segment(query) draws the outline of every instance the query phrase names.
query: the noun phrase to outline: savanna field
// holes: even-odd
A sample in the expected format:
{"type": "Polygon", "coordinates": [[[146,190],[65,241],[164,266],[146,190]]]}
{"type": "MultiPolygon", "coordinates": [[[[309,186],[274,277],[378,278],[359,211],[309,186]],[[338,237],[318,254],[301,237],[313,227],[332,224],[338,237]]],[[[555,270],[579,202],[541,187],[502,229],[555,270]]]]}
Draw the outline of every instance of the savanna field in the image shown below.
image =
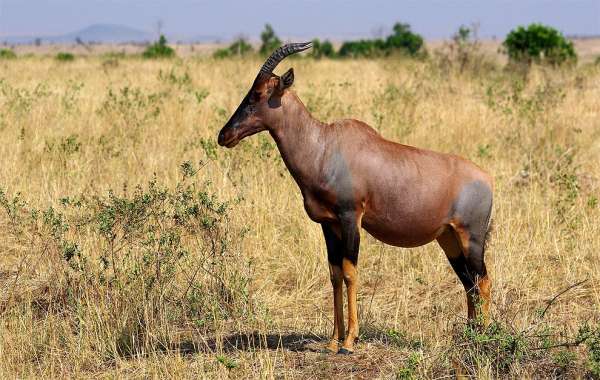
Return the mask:
{"type": "Polygon", "coordinates": [[[359,265],[359,298],[360,338],[351,357],[318,352],[331,335],[333,307],[322,229],[306,217],[300,192],[282,162],[274,142],[266,132],[248,138],[231,151],[217,146],[215,137],[248,90],[263,60],[259,58],[217,60],[204,56],[157,60],[115,55],[92,55],[64,63],[44,55],[0,61],[0,363],[1,378],[418,378],[450,378],[459,372],[474,378],[597,378],[600,374],[600,65],[581,63],[574,67],[508,68],[488,57],[458,65],[440,54],[419,60],[397,57],[368,60],[286,59],[275,71],[280,74],[294,66],[296,78],[293,88],[314,116],[326,122],[345,117],[366,121],[389,140],[464,156],[487,170],[495,179],[494,230],[485,256],[493,283],[492,325],[483,331],[467,327],[465,293],[437,243],[410,250],[383,245],[363,232],[359,265]]]}

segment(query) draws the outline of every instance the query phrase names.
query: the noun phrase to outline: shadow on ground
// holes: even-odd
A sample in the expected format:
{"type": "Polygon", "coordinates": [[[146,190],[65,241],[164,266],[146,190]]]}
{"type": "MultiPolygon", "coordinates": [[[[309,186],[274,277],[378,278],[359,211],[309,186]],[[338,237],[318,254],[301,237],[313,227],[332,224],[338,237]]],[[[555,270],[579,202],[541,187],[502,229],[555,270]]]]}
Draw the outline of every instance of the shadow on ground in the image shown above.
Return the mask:
{"type": "Polygon", "coordinates": [[[228,335],[219,338],[215,337],[210,337],[193,341],[184,341],[174,348],[183,354],[208,353],[218,351],[226,352],[265,350],[274,350],[281,349],[293,352],[319,352],[322,346],[326,341],[326,337],[313,334],[283,333],[284,334],[262,334],[258,332],[252,332],[248,333],[240,333],[228,335]]]}
{"type": "MultiPolygon", "coordinates": [[[[290,332],[277,334],[273,333],[264,334],[257,331],[231,334],[219,337],[212,336],[208,337],[202,336],[194,337],[194,339],[185,340],[170,348],[183,354],[206,353],[222,352],[227,353],[239,351],[275,350],[283,350],[291,352],[312,352],[321,353],[329,338],[325,336],[311,333],[302,333],[290,332]]],[[[370,326],[364,326],[356,345],[378,345],[399,348],[421,348],[424,344],[417,339],[410,339],[403,333],[392,329],[370,326]]]]}

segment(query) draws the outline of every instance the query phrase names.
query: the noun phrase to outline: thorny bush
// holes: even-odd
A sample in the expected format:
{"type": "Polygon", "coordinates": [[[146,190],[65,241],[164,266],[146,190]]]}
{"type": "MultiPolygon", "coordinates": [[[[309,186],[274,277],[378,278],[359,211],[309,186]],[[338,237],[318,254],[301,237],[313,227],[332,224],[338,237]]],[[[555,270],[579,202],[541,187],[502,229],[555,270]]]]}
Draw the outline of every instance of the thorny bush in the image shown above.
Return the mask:
{"type": "Polygon", "coordinates": [[[25,299],[41,320],[53,314],[70,320],[70,332],[107,360],[120,356],[135,355],[155,350],[167,349],[174,343],[169,340],[180,328],[208,333],[217,323],[251,316],[253,308],[249,293],[250,265],[240,254],[238,244],[240,239],[228,222],[229,203],[220,201],[209,191],[210,184],[199,185],[194,181],[197,171],[190,162],[182,164],[183,180],[173,189],[160,185],[155,178],[146,186],[137,186],[132,192],[125,187],[120,193],[111,190],[106,196],[88,195],[61,198],[59,206],[41,211],[31,207],[18,194],[12,198],[4,191],[0,192],[0,228],[6,238],[2,248],[12,259],[13,267],[2,274],[10,280],[2,282],[4,296],[0,301],[0,313],[19,313],[25,299]]]}

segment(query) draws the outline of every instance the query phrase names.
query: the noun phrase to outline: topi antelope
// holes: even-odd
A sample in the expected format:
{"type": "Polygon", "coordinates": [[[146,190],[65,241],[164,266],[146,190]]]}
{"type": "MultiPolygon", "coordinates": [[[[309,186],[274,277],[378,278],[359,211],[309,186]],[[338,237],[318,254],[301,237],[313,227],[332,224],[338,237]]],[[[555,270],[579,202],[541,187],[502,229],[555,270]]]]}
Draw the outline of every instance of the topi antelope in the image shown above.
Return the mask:
{"type": "Polygon", "coordinates": [[[437,240],[465,288],[469,319],[480,318],[487,324],[489,312],[491,283],[484,261],[484,250],[492,206],[492,178],[474,164],[457,156],[411,147],[386,140],[365,123],[350,119],[326,124],[314,119],[290,87],[295,79],[291,68],[280,77],[273,73],[274,68],[287,56],[311,48],[311,43],[292,43],[278,48],[264,63],[249,92],[218,135],[218,144],[232,149],[243,138],[267,129],[275,141],[289,171],[300,188],[306,212],[313,221],[321,224],[326,244],[331,283],[333,287],[334,319],[333,336],[325,349],[342,354],[350,354],[359,332],[357,312],[358,268],[360,227],[382,242],[399,247],[416,247],[437,240]],[[348,309],[348,331],[344,329],[343,306],[343,282],[347,286],[348,309]]]}

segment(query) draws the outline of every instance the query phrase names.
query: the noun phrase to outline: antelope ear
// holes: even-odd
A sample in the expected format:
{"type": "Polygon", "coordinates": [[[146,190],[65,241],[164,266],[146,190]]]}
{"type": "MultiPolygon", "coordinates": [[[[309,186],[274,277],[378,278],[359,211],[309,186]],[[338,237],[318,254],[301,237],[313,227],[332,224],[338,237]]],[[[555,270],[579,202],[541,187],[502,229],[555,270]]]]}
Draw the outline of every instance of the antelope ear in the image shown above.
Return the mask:
{"type": "Polygon", "coordinates": [[[293,68],[291,68],[281,76],[280,81],[280,86],[281,90],[288,88],[293,84],[294,80],[294,73],[293,68]]]}

